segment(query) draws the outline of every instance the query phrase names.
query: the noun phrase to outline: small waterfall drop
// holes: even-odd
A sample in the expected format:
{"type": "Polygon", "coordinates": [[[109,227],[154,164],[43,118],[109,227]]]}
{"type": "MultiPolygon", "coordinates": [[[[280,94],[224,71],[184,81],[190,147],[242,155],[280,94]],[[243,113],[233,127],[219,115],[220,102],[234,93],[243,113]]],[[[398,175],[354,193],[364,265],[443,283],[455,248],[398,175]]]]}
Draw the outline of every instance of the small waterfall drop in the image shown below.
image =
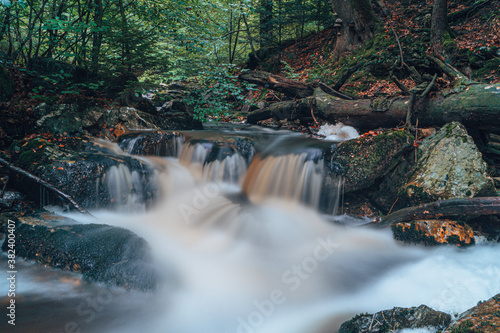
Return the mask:
{"type": "MultiPolygon", "coordinates": [[[[97,221],[80,214],[70,216],[82,223],[103,223],[126,228],[145,239],[151,247],[161,280],[155,292],[130,292],[82,280],[80,275],[66,271],[50,270],[19,260],[20,274],[18,297],[21,312],[18,325],[31,332],[67,332],[67,324],[81,332],[130,333],[142,332],[211,333],[335,333],[342,322],[361,312],[374,312],[398,306],[407,307],[425,304],[452,314],[459,313],[500,292],[499,244],[482,244],[465,250],[448,247],[426,249],[401,245],[395,241],[388,230],[379,231],[331,223],[317,212],[334,212],[343,181],[328,172],[328,152],[335,147],[332,143],[298,138],[277,141],[277,145],[265,141],[264,147],[246,155],[235,140],[209,140],[192,136],[186,141],[178,158],[115,155],[115,160],[101,169],[98,193],[107,193],[120,209],[94,212],[97,221]],[[163,193],[149,209],[140,206],[141,200],[148,200],[155,190],[163,193]]],[[[5,278],[0,284],[1,290],[9,290],[8,282],[5,278]]],[[[7,260],[0,260],[0,270],[7,271],[7,260]]],[[[138,140],[131,147],[138,147],[138,140]]]]}
{"type": "Polygon", "coordinates": [[[194,141],[185,144],[179,159],[181,164],[190,169],[198,180],[209,181],[221,181],[239,185],[247,171],[247,161],[234,147],[226,142],[194,141]]]}

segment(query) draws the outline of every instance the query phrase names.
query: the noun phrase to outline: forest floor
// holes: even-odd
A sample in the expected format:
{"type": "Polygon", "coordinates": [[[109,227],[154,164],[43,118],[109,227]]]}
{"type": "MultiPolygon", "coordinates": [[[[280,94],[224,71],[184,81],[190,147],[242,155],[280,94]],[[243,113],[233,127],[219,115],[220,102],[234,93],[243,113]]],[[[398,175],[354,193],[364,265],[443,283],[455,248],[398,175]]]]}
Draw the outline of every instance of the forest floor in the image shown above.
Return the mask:
{"type": "MultiPolygon", "coordinates": [[[[378,7],[379,21],[375,29],[375,36],[371,41],[345,54],[339,59],[334,59],[332,51],[334,44],[335,28],[329,28],[300,40],[266,59],[258,68],[280,73],[308,82],[318,80],[333,86],[348,69],[360,67],[342,87],[341,91],[360,97],[367,98],[379,95],[393,95],[404,94],[390,77],[394,75],[410,89],[416,86],[419,80],[407,67],[414,67],[420,75],[433,75],[438,69],[425,56],[429,52],[430,38],[430,19],[433,1],[428,0],[405,6],[399,4],[387,4],[385,11],[378,7]],[[401,67],[401,57],[405,65],[401,67]]],[[[460,70],[470,78],[482,83],[500,83],[500,0],[490,0],[474,10],[466,11],[480,1],[448,1],[450,27],[444,39],[445,61],[460,70]]],[[[452,80],[445,75],[440,75],[437,83],[439,88],[446,88],[452,84],[452,80]]]]}

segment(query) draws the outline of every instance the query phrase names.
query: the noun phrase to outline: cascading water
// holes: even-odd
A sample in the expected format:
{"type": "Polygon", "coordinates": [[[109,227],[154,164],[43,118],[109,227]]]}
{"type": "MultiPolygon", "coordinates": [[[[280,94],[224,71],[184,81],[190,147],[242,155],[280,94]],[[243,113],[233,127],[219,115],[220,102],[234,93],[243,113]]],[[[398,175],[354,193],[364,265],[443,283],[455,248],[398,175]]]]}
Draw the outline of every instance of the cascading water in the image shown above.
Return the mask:
{"type": "MultiPolygon", "coordinates": [[[[129,292],[95,283],[82,281],[77,274],[41,268],[31,263],[20,262],[18,298],[23,307],[19,312],[17,327],[27,328],[23,332],[103,332],[108,333],[165,332],[188,333],[334,333],[343,321],[358,313],[379,311],[397,306],[409,307],[425,304],[455,315],[500,291],[499,244],[480,245],[464,250],[446,247],[429,249],[402,246],[393,240],[390,232],[349,227],[349,219],[345,217],[346,226],[333,225],[318,214],[325,182],[331,181],[330,188],[339,188],[324,169],[322,156],[315,150],[305,150],[294,143],[281,154],[271,146],[252,161],[243,183],[243,192],[238,183],[218,177],[203,178],[187,168],[197,163],[203,166],[212,148],[201,145],[184,145],[180,160],[165,161],[157,157],[149,161],[162,173],[158,178],[164,195],[151,210],[133,215],[109,211],[94,212],[99,222],[125,227],[147,240],[151,246],[161,279],[158,289],[149,293],[129,292]]],[[[131,174],[122,179],[114,176],[117,183],[130,184],[131,174]]],[[[75,214],[73,218],[85,223],[97,223],[75,214]]],[[[1,260],[0,269],[6,271],[6,260],[1,260]]],[[[0,283],[2,291],[9,287],[5,280],[0,283]]]]}

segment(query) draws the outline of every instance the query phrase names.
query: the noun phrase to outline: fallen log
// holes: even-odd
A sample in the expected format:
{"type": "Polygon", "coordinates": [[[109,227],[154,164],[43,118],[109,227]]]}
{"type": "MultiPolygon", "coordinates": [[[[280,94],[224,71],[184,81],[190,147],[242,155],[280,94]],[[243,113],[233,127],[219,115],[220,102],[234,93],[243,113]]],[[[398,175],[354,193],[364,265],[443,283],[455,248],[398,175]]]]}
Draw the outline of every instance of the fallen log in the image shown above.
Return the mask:
{"type": "Polygon", "coordinates": [[[385,228],[390,226],[395,223],[406,222],[417,220],[450,218],[463,217],[472,218],[482,216],[500,215],[500,197],[477,197],[473,198],[463,198],[438,201],[422,205],[415,207],[411,207],[399,210],[384,217],[380,220],[365,225],[377,228],[385,228]]]}
{"type": "Polygon", "coordinates": [[[355,98],[345,95],[321,82],[317,83],[308,83],[297,81],[278,75],[263,71],[249,71],[241,74],[238,78],[241,80],[283,93],[290,98],[294,99],[296,98],[300,99],[314,95],[314,90],[318,87],[322,89],[326,93],[330,95],[344,99],[351,100],[355,98]]]}
{"type": "MultiPolygon", "coordinates": [[[[320,94],[293,102],[281,102],[278,108],[272,105],[266,108],[255,111],[249,114],[248,123],[255,123],[256,119],[262,120],[265,116],[292,120],[310,116],[310,106],[312,106],[317,117],[334,123],[339,122],[361,129],[374,129],[380,127],[394,127],[405,123],[411,97],[403,97],[354,100],[344,100],[332,97],[325,94],[320,94]]],[[[430,99],[418,99],[413,108],[411,122],[416,123],[417,118],[420,127],[431,126],[441,126],[452,121],[459,121],[467,127],[482,129],[494,127],[500,127],[500,84],[487,85],[482,84],[463,86],[454,90],[444,92],[430,99]]]]}
{"type": "Polygon", "coordinates": [[[302,98],[310,96],[314,94],[314,88],[309,84],[301,82],[286,78],[282,76],[263,71],[249,71],[241,74],[238,78],[241,80],[261,86],[270,89],[283,93],[289,97],[294,98],[302,98]]]}
{"type": "Polygon", "coordinates": [[[58,189],[49,183],[30,173],[20,168],[13,165],[0,157],[0,165],[4,166],[17,175],[28,179],[38,184],[43,187],[49,191],[54,193],[72,206],[81,213],[87,215],[94,216],[78,204],[72,197],[58,189]]]}

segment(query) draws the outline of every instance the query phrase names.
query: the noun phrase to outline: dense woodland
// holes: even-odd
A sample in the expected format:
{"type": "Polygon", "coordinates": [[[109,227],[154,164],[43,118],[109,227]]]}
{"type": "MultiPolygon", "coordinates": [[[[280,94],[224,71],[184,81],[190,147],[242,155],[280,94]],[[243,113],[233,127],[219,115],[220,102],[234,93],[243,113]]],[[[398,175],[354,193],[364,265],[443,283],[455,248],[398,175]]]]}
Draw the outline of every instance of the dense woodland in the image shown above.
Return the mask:
{"type": "MultiPolygon", "coordinates": [[[[475,243],[474,235],[498,243],[500,235],[500,0],[212,0],[0,0],[0,233],[5,232],[7,219],[32,214],[40,221],[45,217],[37,210],[53,203],[91,215],[86,209],[125,207],[132,196],[147,208],[155,202],[158,191],[155,169],[136,155],[180,157],[181,150],[193,154],[200,146],[207,155],[200,161],[193,159],[186,163],[221,166],[227,157],[240,157],[245,170],[238,177],[248,174],[238,196],[231,197],[231,203],[259,205],[251,201],[251,184],[271,183],[270,176],[293,184],[294,170],[321,169],[320,189],[312,195],[305,192],[298,196],[318,198],[318,211],[334,214],[333,202],[342,194],[340,214],[373,219],[371,226],[392,227],[395,239],[427,245],[448,244],[466,247],[475,243]],[[321,140],[320,125],[340,123],[354,127],[354,140],[321,140]],[[278,132],[250,125],[260,125],[303,132],[303,144],[267,140],[278,132]],[[114,171],[128,171],[120,180],[140,179],[140,186],[111,187],[114,171]],[[256,177],[267,158],[281,157],[282,169],[262,168],[267,172],[265,180],[256,177]],[[300,167],[288,166],[288,156],[304,158],[300,167]],[[229,128],[234,132],[202,131],[197,130],[229,128]]],[[[90,252],[90,271],[80,264],[80,250],[69,254],[64,244],[81,237],[80,225],[60,233],[42,223],[43,229],[23,223],[18,245],[28,244],[18,255],[51,266],[80,271],[94,280],[140,290],[152,289],[149,278],[146,285],[134,285],[135,274],[143,271],[127,258],[112,259],[121,236],[106,237],[107,251],[95,245],[90,252]],[[117,273],[133,280],[114,282],[115,264],[127,263],[117,273]],[[96,268],[92,261],[104,257],[105,264],[96,268]]],[[[475,322],[457,322],[451,333],[487,325],[473,313],[475,322]]],[[[484,304],[496,303],[486,313],[499,318],[499,295],[484,304]]],[[[366,332],[371,331],[375,316],[367,321],[366,332]]],[[[497,319],[490,327],[496,333],[500,324],[497,319]]],[[[297,179],[306,183],[305,170],[297,179]]],[[[347,322],[352,333],[356,324],[347,322]]]]}
{"type": "Polygon", "coordinates": [[[498,82],[499,60],[499,19],[498,2],[493,0],[464,1],[372,1],[362,0],[340,1],[294,1],[243,0],[238,3],[219,1],[66,1],[15,1],[3,0],[0,6],[0,53],[2,65],[15,79],[24,78],[16,87],[2,86],[2,95],[11,97],[14,90],[26,94],[17,98],[52,102],[84,93],[92,98],[118,84],[114,92],[123,92],[127,82],[137,93],[158,92],[158,85],[181,81],[196,82],[198,89],[187,100],[201,120],[207,115],[228,115],[231,110],[240,109],[246,104],[253,105],[269,97],[279,100],[284,96],[270,94],[266,91],[249,96],[247,92],[256,88],[243,85],[234,77],[249,69],[261,69],[306,82],[318,81],[356,97],[401,93],[409,96],[413,87],[430,83],[434,74],[433,89],[451,87],[457,77],[491,83],[498,82]]]}

